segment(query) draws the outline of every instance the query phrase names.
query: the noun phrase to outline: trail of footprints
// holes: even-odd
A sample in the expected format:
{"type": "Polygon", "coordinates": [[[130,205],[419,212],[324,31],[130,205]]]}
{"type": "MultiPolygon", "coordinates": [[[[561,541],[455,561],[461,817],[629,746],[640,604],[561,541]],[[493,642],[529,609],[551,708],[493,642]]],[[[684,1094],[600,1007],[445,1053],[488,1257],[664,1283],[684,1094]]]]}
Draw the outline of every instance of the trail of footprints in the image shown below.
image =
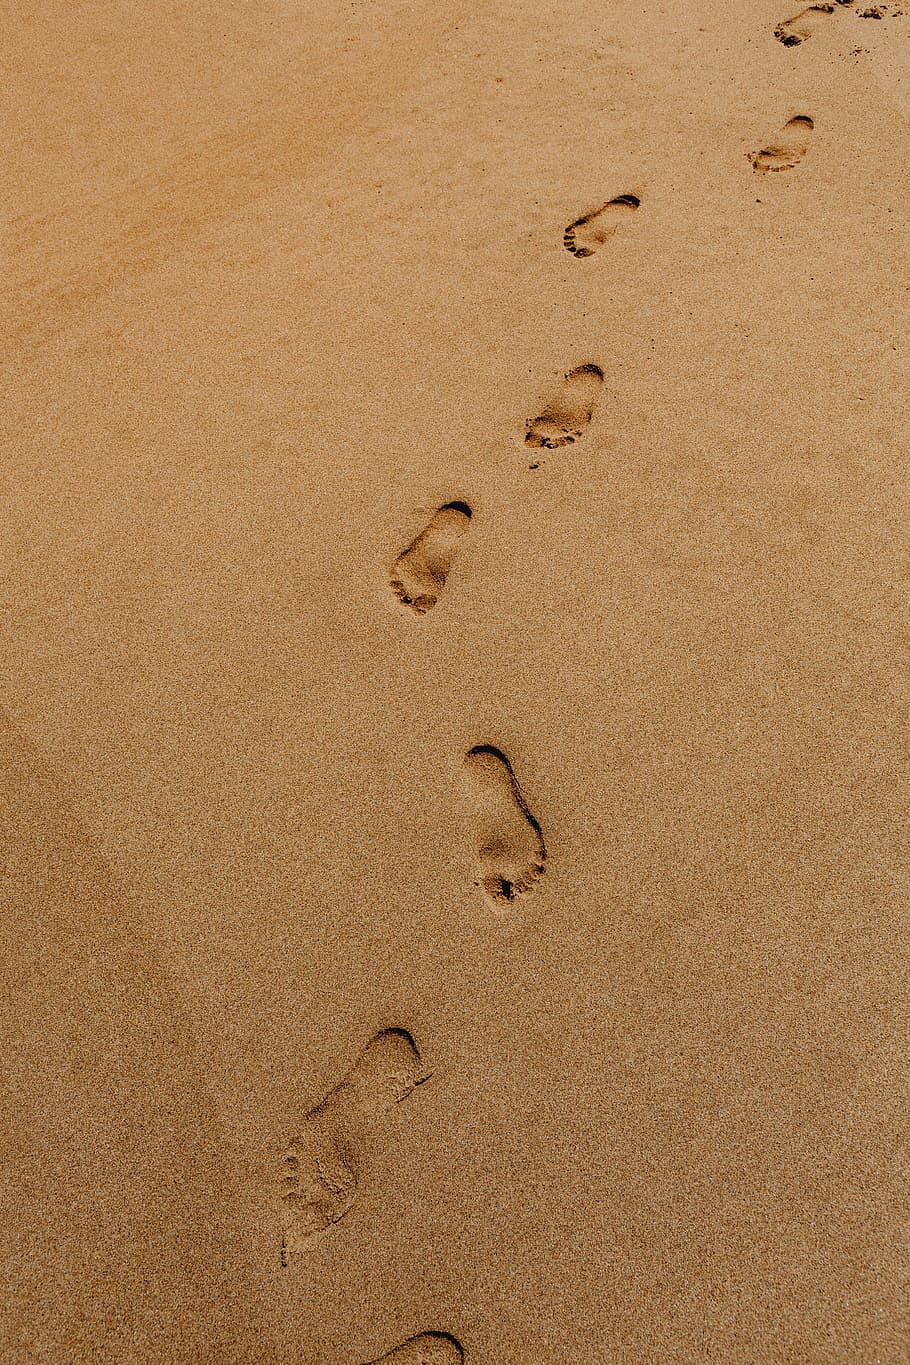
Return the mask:
{"type": "MultiPolygon", "coordinates": [[[[286,1150],[281,1171],[281,1264],[287,1266],[292,1256],[345,1217],[354,1205],[365,1170],[365,1153],[382,1132],[385,1117],[430,1078],[413,1038],[405,1029],[389,1028],[376,1034],[341,1081],[304,1117],[286,1150]]],[[[466,752],[462,764],[467,803],[470,809],[477,871],[475,881],[491,909],[508,921],[518,900],[537,887],[546,870],[547,852],[542,828],[528,806],[509,756],[491,744],[481,741],[466,752]]],[[[467,501],[454,500],[439,506],[394,561],[388,583],[399,604],[422,618],[440,603],[465,547],[475,513],[467,501]]],[[[543,399],[537,413],[527,421],[523,444],[537,450],[558,450],[583,440],[594,418],[605,376],[600,366],[587,361],[568,371],[543,399]]],[[[627,192],[576,218],[563,230],[563,247],[577,259],[588,259],[607,245],[640,207],[640,197],[627,192]]],[[[814,126],[811,116],[795,114],[749,159],[757,175],[792,170],[806,156],[814,126]]],[[[461,1343],[447,1332],[434,1330],[411,1336],[365,1365],[459,1365],[465,1358],[461,1343]]],[[[773,36],[786,47],[798,47],[824,29],[837,8],[850,8],[854,0],[832,0],[809,5],[776,26],[773,36]]],[[[859,17],[882,17],[867,9],[859,17]]]]}
{"type": "Polygon", "coordinates": [[[822,0],[804,8],[792,17],[780,23],[774,30],[774,36],[786,47],[797,46],[820,33],[829,25],[830,17],[839,8],[851,11],[857,18],[882,20],[889,14],[900,15],[905,12],[887,4],[878,4],[864,7],[854,6],[854,0],[822,0]]]}

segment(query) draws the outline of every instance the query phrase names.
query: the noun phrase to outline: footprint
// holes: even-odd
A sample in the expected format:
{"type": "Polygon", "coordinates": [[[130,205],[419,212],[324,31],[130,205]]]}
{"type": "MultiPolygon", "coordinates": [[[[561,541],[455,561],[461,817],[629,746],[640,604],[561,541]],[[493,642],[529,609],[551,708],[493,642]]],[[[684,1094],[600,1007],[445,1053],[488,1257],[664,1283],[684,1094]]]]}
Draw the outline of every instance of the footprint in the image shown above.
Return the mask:
{"type": "Polygon", "coordinates": [[[564,234],[563,243],[566,249],[578,258],[589,257],[612,236],[623,221],[640,206],[640,199],[633,194],[617,196],[597,210],[578,219],[567,227],[564,234]]]}
{"type": "Polygon", "coordinates": [[[826,17],[834,12],[834,3],[823,3],[813,5],[776,27],[773,35],[783,44],[789,46],[798,45],[814,35],[824,23],[826,17]]]}
{"type": "Polygon", "coordinates": [[[452,502],[438,509],[425,528],[395,561],[391,582],[392,589],[401,602],[421,615],[434,607],[446,583],[461,540],[468,528],[472,517],[472,509],[465,502],[452,502]]]}
{"type": "Polygon", "coordinates": [[[603,381],[603,372],[597,365],[585,364],[569,372],[537,418],[529,422],[525,438],[525,444],[538,448],[555,449],[575,442],[584,434],[591,420],[599,391],[603,381]]]}
{"type": "Polygon", "coordinates": [[[510,904],[519,895],[530,890],[544,870],[547,854],[540,827],[528,809],[509,761],[499,750],[487,745],[480,745],[469,750],[464,762],[466,775],[479,819],[479,842],[480,882],[486,894],[500,907],[510,904]]]}
{"type": "Polygon", "coordinates": [[[759,173],[791,169],[801,161],[806,153],[814,123],[809,116],[800,115],[790,119],[772,141],[764,148],[750,157],[754,170],[759,173]]]}
{"type": "Polygon", "coordinates": [[[448,1333],[438,1332],[426,1332],[411,1338],[381,1357],[366,1365],[459,1365],[464,1359],[464,1353],[458,1341],[448,1333]]]}
{"type": "Polygon", "coordinates": [[[284,1220],[281,1254],[282,1265],[287,1265],[290,1252],[297,1250],[311,1237],[341,1219],[353,1205],[358,1183],[358,1154],[367,1132],[381,1115],[391,1110],[429,1077],[411,1036],[403,1030],[389,1029],[378,1033],[363,1051],[346,1077],[305,1118],[299,1131],[287,1149],[281,1173],[281,1196],[284,1220]]]}

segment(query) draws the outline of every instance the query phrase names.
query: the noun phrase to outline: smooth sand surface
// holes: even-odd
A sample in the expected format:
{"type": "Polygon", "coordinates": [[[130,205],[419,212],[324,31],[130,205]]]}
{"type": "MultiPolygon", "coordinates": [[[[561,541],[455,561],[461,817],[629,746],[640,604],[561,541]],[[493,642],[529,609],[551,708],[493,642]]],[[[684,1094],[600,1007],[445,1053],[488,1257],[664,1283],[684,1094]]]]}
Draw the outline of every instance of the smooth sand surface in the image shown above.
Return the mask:
{"type": "Polygon", "coordinates": [[[485,1365],[899,1363],[910,1358],[908,607],[910,5],[833,5],[797,44],[773,36],[807,7],[760,0],[545,5],[246,4],[50,0],[6,13],[3,98],[5,214],[0,561],[2,600],[3,1147],[1,1354],[8,1360],[353,1365],[383,1359],[485,1365]],[[416,612],[392,585],[400,555],[419,544],[434,603],[416,612]]]}

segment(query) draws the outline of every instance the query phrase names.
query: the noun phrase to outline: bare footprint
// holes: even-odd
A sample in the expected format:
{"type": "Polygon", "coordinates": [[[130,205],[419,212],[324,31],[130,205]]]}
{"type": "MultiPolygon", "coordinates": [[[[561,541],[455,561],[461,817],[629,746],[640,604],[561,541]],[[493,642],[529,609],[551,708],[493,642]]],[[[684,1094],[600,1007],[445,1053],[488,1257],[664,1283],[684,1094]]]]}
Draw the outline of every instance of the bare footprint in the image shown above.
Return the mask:
{"type": "Polygon", "coordinates": [[[802,160],[806,153],[814,123],[809,116],[800,115],[790,119],[776,136],[767,146],[749,158],[756,172],[780,171],[793,168],[802,160]]]}
{"type": "Polygon", "coordinates": [[[445,585],[462,538],[467,530],[472,516],[472,509],[465,502],[452,502],[438,509],[425,528],[395,561],[391,581],[392,589],[401,602],[420,614],[427,612],[435,605],[445,585]]]}
{"type": "Polygon", "coordinates": [[[585,364],[569,372],[537,418],[529,422],[525,438],[525,444],[538,448],[554,449],[573,443],[581,438],[590,423],[603,378],[603,371],[594,364],[585,364]]]}
{"type": "Polygon", "coordinates": [[[348,1075],[305,1117],[297,1135],[287,1149],[281,1173],[281,1197],[284,1219],[281,1261],[287,1265],[290,1252],[297,1250],[311,1237],[341,1219],[353,1205],[358,1183],[358,1152],[366,1132],[381,1115],[406,1098],[415,1088],[429,1078],[411,1036],[403,1030],[389,1029],[378,1033],[359,1056],[348,1075]]]}
{"type": "Polygon", "coordinates": [[[563,243],[567,251],[580,258],[589,257],[609,239],[624,220],[641,205],[638,196],[629,194],[616,197],[598,209],[578,219],[567,227],[564,233],[563,243]]]}
{"type": "Polygon", "coordinates": [[[464,1359],[464,1353],[458,1341],[448,1333],[436,1332],[427,1332],[411,1338],[381,1357],[366,1365],[459,1365],[464,1359]]]}
{"type": "Polygon", "coordinates": [[[510,904],[517,896],[530,890],[544,870],[547,854],[540,827],[528,809],[509,761],[499,750],[487,745],[471,748],[465,758],[465,770],[478,818],[480,882],[486,894],[500,907],[510,904]]]}
{"type": "Polygon", "coordinates": [[[835,7],[833,2],[812,5],[792,18],[778,25],[774,31],[774,36],[784,45],[795,46],[812,37],[826,21],[826,17],[833,13],[835,7]]]}

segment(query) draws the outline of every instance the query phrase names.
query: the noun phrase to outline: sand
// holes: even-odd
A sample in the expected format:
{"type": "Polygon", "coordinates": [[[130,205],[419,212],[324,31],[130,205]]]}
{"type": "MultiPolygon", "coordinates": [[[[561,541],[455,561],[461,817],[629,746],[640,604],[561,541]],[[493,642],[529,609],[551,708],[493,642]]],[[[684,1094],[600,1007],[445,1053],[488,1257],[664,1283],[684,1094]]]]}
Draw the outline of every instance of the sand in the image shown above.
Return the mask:
{"type": "Polygon", "coordinates": [[[910,5],[839,5],[808,15],[775,0],[480,6],[111,3],[47,1],[7,13],[5,52],[2,571],[3,1160],[0,1355],[12,1361],[358,1365],[387,1357],[404,1365],[888,1363],[910,1360],[907,652],[910,5]]]}

